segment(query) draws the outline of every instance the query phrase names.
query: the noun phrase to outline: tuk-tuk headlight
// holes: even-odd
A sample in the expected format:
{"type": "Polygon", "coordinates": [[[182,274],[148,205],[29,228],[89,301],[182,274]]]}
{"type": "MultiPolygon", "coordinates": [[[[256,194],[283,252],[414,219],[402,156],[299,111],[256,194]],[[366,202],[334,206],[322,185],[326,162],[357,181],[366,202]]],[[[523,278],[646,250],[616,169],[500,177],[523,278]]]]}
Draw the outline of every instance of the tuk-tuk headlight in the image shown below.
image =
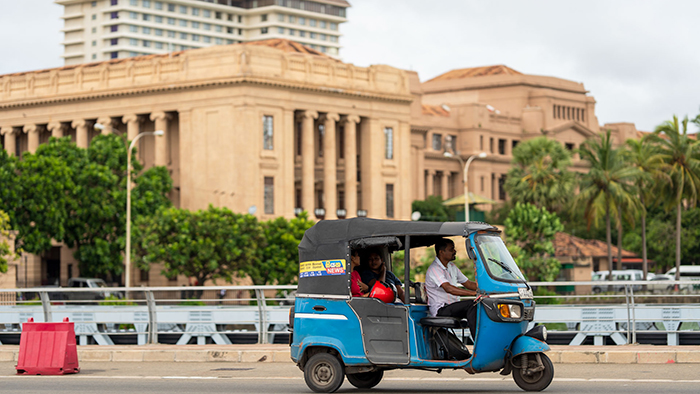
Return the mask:
{"type": "Polygon", "coordinates": [[[502,317],[516,319],[522,317],[522,309],[520,305],[512,304],[498,304],[498,310],[502,317]]]}

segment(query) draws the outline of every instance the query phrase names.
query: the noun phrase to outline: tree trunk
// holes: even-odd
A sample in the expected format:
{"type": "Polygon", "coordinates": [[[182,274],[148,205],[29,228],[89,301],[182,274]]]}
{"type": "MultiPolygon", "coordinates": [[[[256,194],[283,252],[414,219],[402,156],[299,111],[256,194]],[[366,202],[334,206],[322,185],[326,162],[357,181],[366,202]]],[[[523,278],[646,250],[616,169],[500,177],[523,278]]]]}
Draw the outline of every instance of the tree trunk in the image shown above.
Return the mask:
{"type": "Polygon", "coordinates": [[[618,233],[617,248],[618,248],[617,259],[616,269],[618,270],[622,270],[622,235],[623,237],[622,230],[622,214],[621,205],[618,209],[619,217],[618,233]]]}
{"type": "Polygon", "coordinates": [[[611,235],[611,227],[610,208],[608,204],[606,207],[606,235],[607,247],[608,263],[609,275],[608,280],[612,280],[612,274],[613,268],[612,264],[611,235]]]}
{"type": "Polygon", "coordinates": [[[676,269],[675,280],[680,280],[680,274],[681,252],[681,202],[679,199],[677,206],[676,229],[676,269]]]}
{"type": "Polygon", "coordinates": [[[642,235],[641,233],[642,241],[642,249],[643,271],[643,279],[646,280],[648,272],[647,250],[646,233],[646,209],[644,201],[644,197],[643,193],[640,193],[640,201],[642,206],[641,217],[641,225],[642,235]]]}

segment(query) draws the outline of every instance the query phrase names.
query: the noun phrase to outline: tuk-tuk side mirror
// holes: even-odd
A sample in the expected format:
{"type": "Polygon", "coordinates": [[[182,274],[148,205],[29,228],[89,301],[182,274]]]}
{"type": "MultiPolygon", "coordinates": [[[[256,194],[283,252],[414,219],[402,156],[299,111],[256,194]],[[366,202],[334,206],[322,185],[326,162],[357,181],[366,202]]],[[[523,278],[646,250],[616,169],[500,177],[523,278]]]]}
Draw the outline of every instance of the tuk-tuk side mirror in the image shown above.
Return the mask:
{"type": "Polygon", "coordinates": [[[476,254],[474,248],[470,245],[469,244],[468,240],[467,242],[467,246],[466,248],[468,257],[473,261],[476,261],[476,254]]]}

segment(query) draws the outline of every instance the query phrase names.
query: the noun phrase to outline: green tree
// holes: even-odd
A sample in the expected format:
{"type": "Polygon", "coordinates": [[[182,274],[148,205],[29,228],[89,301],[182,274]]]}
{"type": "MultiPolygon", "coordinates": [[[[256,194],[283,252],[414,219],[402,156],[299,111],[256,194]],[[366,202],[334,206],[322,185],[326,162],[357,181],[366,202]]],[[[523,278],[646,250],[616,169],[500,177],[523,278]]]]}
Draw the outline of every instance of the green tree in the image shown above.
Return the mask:
{"type": "Polygon", "coordinates": [[[299,257],[298,246],[305,232],[314,225],[313,221],[309,220],[307,212],[303,212],[299,216],[290,220],[282,217],[260,223],[264,238],[259,249],[261,253],[259,260],[253,260],[242,269],[251,278],[254,284],[258,285],[275,284],[284,285],[296,283],[299,270],[299,257]]]}
{"type": "Polygon", "coordinates": [[[15,257],[11,250],[10,246],[8,242],[10,235],[10,220],[9,216],[4,211],[0,210],[0,273],[7,273],[7,267],[8,258],[15,257]]]}
{"type": "Polygon", "coordinates": [[[574,209],[583,205],[585,218],[589,228],[593,224],[597,227],[600,219],[605,217],[606,238],[609,270],[612,274],[611,227],[611,217],[618,217],[618,210],[622,207],[638,207],[639,203],[634,190],[633,183],[637,176],[638,169],[627,164],[622,156],[621,150],[613,148],[610,129],[604,133],[600,133],[597,137],[589,139],[582,144],[578,151],[582,159],[590,164],[588,173],[581,175],[580,188],[579,194],[574,199],[574,209]]]}
{"type": "Polygon", "coordinates": [[[551,212],[561,211],[573,194],[575,183],[575,177],[568,169],[571,164],[571,153],[559,142],[543,136],[520,143],[513,151],[512,165],[508,173],[504,187],[508,195],[513,202],[529,203],[545,208],[551,212]]]}
{"type": "Polygon", "coordinates": [[[4,211],[9,216],[10,226],[15,222],[14,213],[15,215],[14,209],[19,206],[19,186],[20,188],[19,176],[17,168],[17,159],[13,156],[8,155],[4,149],[0,149],[0,210],[4,211]]]}
{"type": "Polygon", "coordinates": [[[420,221],[436,221],[441,222],[453,220],[455,216],[455,210],[447,207],[443,205],[443,200],[441,196],[429,196],[424,200],[415,200],[412,204],[412,212],[419,211],[421,215],[420,221]]]}
{"type": "Polygon", "coordinates": [[[682,206],[683,200],[687,200],[690,206],[695,206],[698,196],[698,190],[700,186],[700,142],[694,138],[690,138],[687,131],[688,118],[686,117],[681,121],[674,115],[672,120],[664,122],[656,128],[654,133],[650,138],[659,145],[661,157],[664,163],[662,170],[669,175],[670,180],[664,189],[667,198],[665,206],[668,210],[675,208],[676,212],[675,240],[676,248],[676,280],[680,280],[681,246],[681,228],[682,206]]]}
{"type": "Polygon", "coordinates": [[[150,264],[161,262],[165,265],[162,274],[169,278],[175,278],[179,275],[195,278],[198,285],[203,285],[207,280],[220,279],[232,282],[233,277],[240,275],[246,267],[260,264],[260,247],[263,243],[263,232],[259,222],[254,216],[237,214],[226,208],[217,208],[210,205],[208,209],[194,212],[182,209],[172,208],[163,210],[157,215],[141,217],[137,219],[133,234],[135,262],[139,268],[147,270],[150,264]]]}
{"type": "Polygon", "coordinates": [[[635,181],[640,203],[641,235],[641,251],[643,263],[643,277],[647,277],[648,269],[647,242],[647,228],[646,224],[647,214],[647,202],[653,199],[652,186],[665,178],[665,174],[661,171],[662,159],[658,152],[658,148],[647,137],[640,139],[627,139],[626,144],[627,150],[623,151],[627,162],[637,168],[637,175],[635,181]]]}
{"type": "Polygon", "coordinates": [[[557,232],[563,231],[563,227],[556,213],[550,212],[544,207],[539,208],[532,204],[526,203],[516,203],[505,221],[505,229],[509,244],[508,248],[524,274],[529,280],[542,281],[553,281],[560,270],[562,264],[554,257],[555,253],[553,242],[557,232]]]}

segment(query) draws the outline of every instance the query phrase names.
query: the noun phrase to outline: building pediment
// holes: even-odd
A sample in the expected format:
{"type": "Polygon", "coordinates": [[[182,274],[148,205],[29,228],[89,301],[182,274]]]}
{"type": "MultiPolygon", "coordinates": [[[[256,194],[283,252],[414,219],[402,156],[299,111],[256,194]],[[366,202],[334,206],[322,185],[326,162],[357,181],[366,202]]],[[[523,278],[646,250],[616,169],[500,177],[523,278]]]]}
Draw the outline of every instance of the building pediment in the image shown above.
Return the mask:
{"type": "Polygon", "coordinates": [[[572,120],[560,124],[556,126],[543,130],[543,134],[547,135],[552,137],[569,130],[572,130],[581,135],[586,139],[592,137],[596,135],[596,133],[584,125],[577,121],[572,120]]]}

